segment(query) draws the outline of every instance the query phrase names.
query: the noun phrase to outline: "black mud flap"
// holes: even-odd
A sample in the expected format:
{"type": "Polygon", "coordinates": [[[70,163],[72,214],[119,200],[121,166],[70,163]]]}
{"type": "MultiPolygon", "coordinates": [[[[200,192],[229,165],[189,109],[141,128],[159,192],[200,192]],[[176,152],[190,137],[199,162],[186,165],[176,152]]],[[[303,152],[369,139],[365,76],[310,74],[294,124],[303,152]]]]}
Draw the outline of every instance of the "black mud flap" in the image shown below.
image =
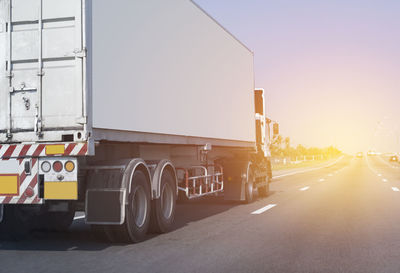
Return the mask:
{"type": "Polygon", "coordinates": [[[123,224],[125,217],[125,209],[126,189],[90,189],[86,193],[86,221],[88,224],[109,225],[119,225],[123,224]]]}
{"type": "Polygon", "coordinates": [[[246,198],[245,193],[245,189],[247,178],[247,173],[248,161],[236,161],[232,162],[223,162],[224,174],[224,200],[240,201],[244,201],[246,198]]]}

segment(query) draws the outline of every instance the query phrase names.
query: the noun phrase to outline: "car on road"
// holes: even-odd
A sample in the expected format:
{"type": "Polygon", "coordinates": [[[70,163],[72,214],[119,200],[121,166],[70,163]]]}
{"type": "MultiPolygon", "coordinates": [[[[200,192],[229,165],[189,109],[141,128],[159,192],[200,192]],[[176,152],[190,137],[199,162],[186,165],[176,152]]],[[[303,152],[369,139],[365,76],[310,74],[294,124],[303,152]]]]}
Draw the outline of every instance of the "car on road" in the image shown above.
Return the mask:
{"type": "Polygon", "coordinates": [[[362,158],[363,157],[363,153],[362,152],[358,152],[356,155],[357,158],[362,158]]]}
{"type": "Polygon", "coordinates": [[[391,157],[390,155],[389,161],[392,162],[398,162],[399,161],[399,157],[396,155],[392,155],[391,157]]]}

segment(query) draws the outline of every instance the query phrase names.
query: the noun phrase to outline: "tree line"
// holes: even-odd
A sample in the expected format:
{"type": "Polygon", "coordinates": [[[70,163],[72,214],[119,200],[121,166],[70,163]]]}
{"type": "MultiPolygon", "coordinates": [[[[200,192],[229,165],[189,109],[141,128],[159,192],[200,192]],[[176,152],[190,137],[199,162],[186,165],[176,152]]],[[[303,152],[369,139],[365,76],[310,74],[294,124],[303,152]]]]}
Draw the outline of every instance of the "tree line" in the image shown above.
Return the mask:
{"type": "Polygon", "coordinates": [[[300,144],[295,147],[291,147],[291,141],[289,137],[285,137],[285,138],[278,134],[273,140],[270,147],[272,157],[288,157],[294,159],[300,157],[316,156],[318,157],[329,158],[337,156],[343,153],[335,147],[331,146],[324,148],[310,147],[306,147],[300,144]]]}

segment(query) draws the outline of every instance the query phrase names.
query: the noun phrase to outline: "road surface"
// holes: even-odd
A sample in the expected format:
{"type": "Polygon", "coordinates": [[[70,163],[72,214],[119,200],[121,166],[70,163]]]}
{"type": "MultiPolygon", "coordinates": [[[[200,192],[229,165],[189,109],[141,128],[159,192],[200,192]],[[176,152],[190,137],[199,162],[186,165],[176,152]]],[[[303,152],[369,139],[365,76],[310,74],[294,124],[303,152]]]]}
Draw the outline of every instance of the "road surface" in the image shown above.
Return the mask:
{"type": "Polygon", "coordinates": [[[219,199],[208,199],[178,206],[176,223],[174,231],[164,235],[150,235],[146,241],[132,245],[116,245],[96,241],[80,214],[67,233],[36,232],[23,241],[0,241],[0,272],[144,272],[329,272],[400,272],[400,165],[378,157],[346,158],[328,167],[276,178],[271,185],[271,195],[248,205],[225,202],[219,199]]]}

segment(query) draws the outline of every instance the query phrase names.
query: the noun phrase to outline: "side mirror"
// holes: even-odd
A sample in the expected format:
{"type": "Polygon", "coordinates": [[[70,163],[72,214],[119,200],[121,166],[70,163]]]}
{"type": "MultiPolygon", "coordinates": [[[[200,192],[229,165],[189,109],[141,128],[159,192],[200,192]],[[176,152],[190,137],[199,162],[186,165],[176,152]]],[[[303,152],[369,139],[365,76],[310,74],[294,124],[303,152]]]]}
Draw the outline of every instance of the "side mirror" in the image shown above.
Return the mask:
{"type": "Polygon", "coordinates": [[[278,135],[279,135],[280,131],[279,133],[279,124],[278,123],[274,123],[273,126],[273,133],[274,137],[278,135]]]}

